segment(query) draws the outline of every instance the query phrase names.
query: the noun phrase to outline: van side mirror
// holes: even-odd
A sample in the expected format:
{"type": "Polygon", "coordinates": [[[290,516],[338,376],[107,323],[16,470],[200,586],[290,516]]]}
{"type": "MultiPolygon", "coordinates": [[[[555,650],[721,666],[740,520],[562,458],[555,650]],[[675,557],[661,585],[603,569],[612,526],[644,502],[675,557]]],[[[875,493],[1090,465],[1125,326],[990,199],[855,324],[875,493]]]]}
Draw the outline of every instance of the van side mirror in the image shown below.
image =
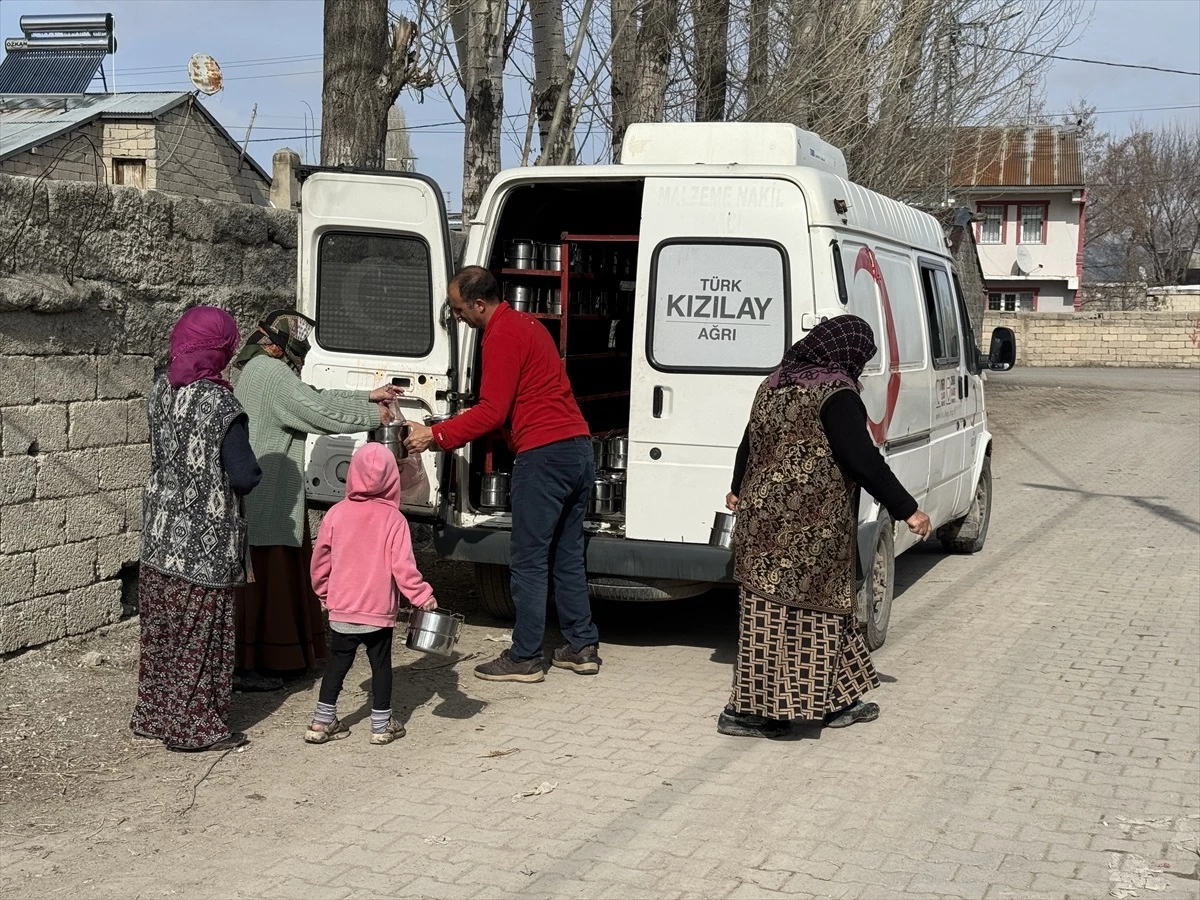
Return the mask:
{"type": "Polygon", "coordinates": [[[1016,365],[1016,338],[1012,329],[1005,327],[997,327],[992,331],[989,353],[984,363],[987,369],[995,371],[1009,371],[1016,365]]]}

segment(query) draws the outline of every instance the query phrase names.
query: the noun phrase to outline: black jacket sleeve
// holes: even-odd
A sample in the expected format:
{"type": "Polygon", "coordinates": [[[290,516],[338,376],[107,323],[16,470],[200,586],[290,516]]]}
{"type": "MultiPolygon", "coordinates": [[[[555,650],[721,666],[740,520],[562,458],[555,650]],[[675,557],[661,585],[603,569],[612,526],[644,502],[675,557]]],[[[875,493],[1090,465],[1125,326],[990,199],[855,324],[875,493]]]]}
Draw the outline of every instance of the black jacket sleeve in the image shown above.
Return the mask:
{"type": "Polygon", "coordinates": [[[747,425],[737,451],[732,481],[730,490],[735,496],[740,494],[741,486],[745,473],[748,461],[749,445],[749,426],[747,425]]]}
{"type": "Polygon", "coordinates": [[[884,506],[895,520],[904,521],[918,510],[917,501],[905,490],[869,438],[866,411],[861,399],[856,393],[846,390],[833,394],[825,403],[821,411],[821,420],[835,459],[850,478],[867,491],[884,506]]]}
{"type": "Polygon", "coordinates": [[[221,451],[222,464],[229,478],[232,489],[237,495],[245,495],[254,489],[262,479],[262,472],[249,441],[247,416],[241,415],[231,424],[222,442],[221,451]]]}

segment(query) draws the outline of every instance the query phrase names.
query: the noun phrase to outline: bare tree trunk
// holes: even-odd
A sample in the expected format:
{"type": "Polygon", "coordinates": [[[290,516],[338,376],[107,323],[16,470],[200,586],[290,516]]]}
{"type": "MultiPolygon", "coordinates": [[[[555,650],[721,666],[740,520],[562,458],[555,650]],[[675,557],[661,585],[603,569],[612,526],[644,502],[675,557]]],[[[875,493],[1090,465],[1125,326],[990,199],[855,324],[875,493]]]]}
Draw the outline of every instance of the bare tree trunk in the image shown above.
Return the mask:
{"type": "Polygon", "coordinates": [[[879,123],[881,135],[894,139],[907,133],[911,126],[911,117],[917,81],[921,73],[924,47],[932,21],[933,0],[904,0],[896,26],[889,38],[887,52],[889,63],[884,89],[880,104],[879,123]]]}
{"type": "MultiPolygon", "coordinates": [[[[507,0],[468,0],[465,42],[467,48],[464,87],[466,98],[462,210],[464,224],[469,223],[478,211],[485,189],[500,170],[503,103],[504,40],[507,21],[507,0]]],[[[455,43],[464,38],[455,30],[455,43]]]]}
{"type": "MultiPolygon", "coordinates": [[[[570,90],[568,61],[566,53],[563,20],[562,0],[530,0],[535,80],[532,101],[536,109],[542,160],[556,164],[567,152],[569,160],[570,151],[563,145],[572,140],[574,111],[568,98],[557,126],[553,123],[561,92],[570,90]]],[[[586,28],[586,23],[581,23],[581,28],[586,28]]]]}
{"type": "Polygon", "coordinates": [[[728,69],[729,53],[728,42],[730,11],[730,0],[693,0],[693,24],[695,39],[694,77],[696,92],[695,120],[701,122],[724,121],[727,99],[728,69]]]}
{"type": "Polygon", "coordinates": [[[632,120],[632,105],[635,77],[635,47],[638,28],[635,19],[637,0],[610,0],[610,34],[611,42],[610,67],[611,71],[610,88],[611,101],[610,122],[613,161],[617,163],[625,131],[632,120]]]}
{"type": "Polygon", "coordinates": [[[322,105],[321,164],[332,166],[349,166],[380,169],[384,166],[388,114],[403,88],[410,84],[426,86],[432,82],[430,76],[419,71],[415,51],[417,30],[414,24],[403,18],[394,26],[389,37],[387,0],[324,0],[324,68],[322,105]]]}
{"type": "Polygon", "coordinates": [[[769,0],[749,0],[748,17],[749,38],[746,77],[746,118],[750,120],[759,119],[767,105],[767,92],[769,61],[769,36],[768,27],[770,4],[769,0]]]}
{"type": "Polygon", "coordinates": [[[644,0],[642,19],[635,45],[635,76],[632,112],[633,122],[661,122],[664,116],[672,43],[678,23],[678,0],[644,0]]]}

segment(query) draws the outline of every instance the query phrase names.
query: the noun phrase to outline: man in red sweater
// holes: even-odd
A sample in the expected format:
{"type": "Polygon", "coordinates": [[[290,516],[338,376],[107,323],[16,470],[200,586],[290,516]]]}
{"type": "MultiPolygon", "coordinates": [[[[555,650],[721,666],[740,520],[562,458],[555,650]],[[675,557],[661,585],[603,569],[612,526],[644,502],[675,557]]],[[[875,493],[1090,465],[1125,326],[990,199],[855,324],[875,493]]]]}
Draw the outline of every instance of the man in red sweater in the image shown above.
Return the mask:
{"type": "Polygon", "coordinates": [[[553,574],[560,627],[569,644],[554,651],[552,664],[584,675],[599,671],[598,632],[592,620],[585,568],[583,523],[595,474],[589,427],[575,400],[554,340],[539,320],[514,310],[501,299],[497,281],[487,269],[472,265],[461,270],[449,284],[449,303],[456,318],[482,333],[482,382],[478,404],[432,429],[409,421],[408,449],[417,453],[435,444],[444,451],[454,450],[505,426],[516,457],[511,480],[512,526],[510,555],[511,587],[516,613],[512,647],[491,662],[475,667],[477,678],[498,681],[540,682],[544,679],[543,650],[549,575],[553,574]]]}

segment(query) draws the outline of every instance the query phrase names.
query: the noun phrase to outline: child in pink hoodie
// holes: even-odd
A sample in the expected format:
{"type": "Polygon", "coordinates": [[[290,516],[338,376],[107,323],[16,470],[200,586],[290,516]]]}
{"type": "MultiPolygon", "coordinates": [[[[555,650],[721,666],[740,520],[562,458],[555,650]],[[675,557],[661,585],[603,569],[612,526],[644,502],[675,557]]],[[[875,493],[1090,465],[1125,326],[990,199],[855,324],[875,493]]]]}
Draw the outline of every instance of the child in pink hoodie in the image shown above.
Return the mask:
{"type": "Polygon", "coordinates": [[[401,593],[418,609],[435,609],[437,605],[432,589],[416,567],[408,524],[400,509],[400,480],[395,457],[379,443],[367,443],[354,453],[348,469],[345,498],[332,507],[321,524],[311,563],[312,586],[329,614],[332,635],[330,660],[326,664],[316,711],[304,740],[319,744],[349,736],[349,730],[336,716],[336,702],[359,645],[365,646],[372,672],[371,744],[386,744],[405,734],[404,726],[391,715],[392,674],[391,648],[401,593]]]}

